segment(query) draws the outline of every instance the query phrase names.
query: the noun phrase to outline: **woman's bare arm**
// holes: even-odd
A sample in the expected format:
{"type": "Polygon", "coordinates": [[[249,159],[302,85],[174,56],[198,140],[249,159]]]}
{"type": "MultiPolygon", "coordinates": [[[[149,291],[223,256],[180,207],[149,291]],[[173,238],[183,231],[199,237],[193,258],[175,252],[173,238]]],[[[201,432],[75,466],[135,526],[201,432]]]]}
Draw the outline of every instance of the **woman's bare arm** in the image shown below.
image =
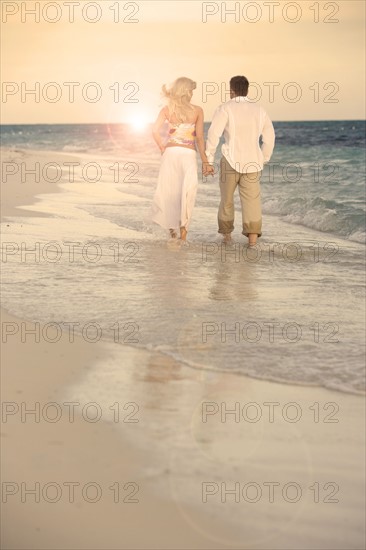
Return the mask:
{"type": "Polygon", "coordinates": [[[204,114],[202,108],[197,107],[198,113],[198,117],[196,123],[196,140],[199,153],[201,158],[203,174],[206,175],[210,174],[213,175],[214,171],[213,167],[209,163],[205,152],[204,129],[204,114]]]}
{"type": "Polygon", "coordinates": [[[202,163],[209,163],[205,152],[204,131],[204,116],[202,108],[196,107],[198,111],[198,117],[196,121],[196,139],[198,151],[200,155],[202,163]]]}
{"type": "Polygon", "coordinates": [[[159,148],[162,154],[164,152],[165,148],[160,135],[160,130],[166,119],[166,108],[164,107],[159,113],[157,118],[152,128],[152,133],[153,137],[159,148]]]}

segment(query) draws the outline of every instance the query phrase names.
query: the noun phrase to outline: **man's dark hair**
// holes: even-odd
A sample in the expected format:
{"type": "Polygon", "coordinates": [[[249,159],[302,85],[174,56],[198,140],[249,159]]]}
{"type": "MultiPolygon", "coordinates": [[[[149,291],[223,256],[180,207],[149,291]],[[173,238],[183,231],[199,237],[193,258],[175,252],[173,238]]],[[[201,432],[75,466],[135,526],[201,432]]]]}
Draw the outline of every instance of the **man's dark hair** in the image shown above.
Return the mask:
{"type": "Polygon", "coordinates": [[[236,96],[247,96],[248,93],[249,83],[248,79],[244,76],[236,76],[231,78],[230,83],[230,85],[231,91],[232,89],[236,96]]]}

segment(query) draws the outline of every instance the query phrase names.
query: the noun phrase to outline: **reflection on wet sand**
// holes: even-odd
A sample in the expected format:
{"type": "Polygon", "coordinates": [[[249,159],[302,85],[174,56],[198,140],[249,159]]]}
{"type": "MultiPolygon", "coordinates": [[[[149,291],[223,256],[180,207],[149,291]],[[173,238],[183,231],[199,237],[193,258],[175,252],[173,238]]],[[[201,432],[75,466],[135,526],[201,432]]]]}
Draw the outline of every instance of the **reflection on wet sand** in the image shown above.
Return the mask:
{"type": "Polygon", "coordinates": [[[237,243],[234,245],[228,245],[222,244],[219,253],[215,256],[215,260],[209,262],[212,283],[209,289],[209,296],[211,300],[243,302],[256,300],[258,296],[257,286],[252,283],[256,283],[256,278],[257,264],[245,261],[245,256],[242,254],[243,246],[237,243]]]}

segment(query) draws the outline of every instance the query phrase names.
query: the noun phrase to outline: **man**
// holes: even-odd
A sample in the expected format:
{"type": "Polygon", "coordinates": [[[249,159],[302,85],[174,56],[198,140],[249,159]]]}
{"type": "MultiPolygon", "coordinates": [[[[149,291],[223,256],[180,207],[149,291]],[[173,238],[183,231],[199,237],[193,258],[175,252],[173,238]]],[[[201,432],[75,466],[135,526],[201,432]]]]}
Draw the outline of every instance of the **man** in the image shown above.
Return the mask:
{"type": "Polygon", "coordinates": [[[242,211],[243,234],[248,237],[250,247],[255,245],[262,232],[261,200],[260,193],[260,179],[264,164],[270,160],[274,148],[275,136],[273,125],[265,110],[259,104],[250,102],[247,97],[249,85],[247,78],[243,76],[236,76],[230,79],[230,100],[220,106],[215,112],[208,134],[206,146],[206,154],[209,164],[204,171],[204,175],[214,173],[213,163],[215,152],[222,134],[224,133],[225,142],[222,146],[222,156],[220,164],[220,184],[221,200],[218,213],[218,232],[224,235],[224,242],[230,242],[231,234],[234,229],[234,191],[238,185],[242,211]],[[262,139],[262,146],[259,145],[260,135],[262,139]]]}

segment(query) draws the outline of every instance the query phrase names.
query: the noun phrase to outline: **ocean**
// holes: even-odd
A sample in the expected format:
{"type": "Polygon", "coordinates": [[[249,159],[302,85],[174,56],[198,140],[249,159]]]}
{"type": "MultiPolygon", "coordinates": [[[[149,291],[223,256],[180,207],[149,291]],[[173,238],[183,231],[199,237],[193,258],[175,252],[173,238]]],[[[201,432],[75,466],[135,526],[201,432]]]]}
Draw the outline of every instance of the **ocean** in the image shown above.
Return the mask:
{"type": "MultiPolygon", "coordinates": [[[[365,121],[319,121],[315,122],[275,122],[276,144],[274,153],[262,176],[263,234],[256,249],[248,250],[241,232],[240,202],[237,195],[234,244],[223,246],[216,229],[219,198],[218,173],[212,178],[200,178],[195,208],[188,238],[190,246],[180,249],[167,242],[166,233],[149,222],[150,207],[159,171],[160,155],[148,129],[138,131],[124,124],[6,125],[1,127],[2,147],[10,148],[21,162],[28,150],[50,151],[75,156],[78,161],[73,168],[58,161],[47,168],[47,178],[59,181],[63,192],[38,195],[36,205],[24,209],[40,211],[40,217],[8,217],[2,224],[2,249],[11,242],[14,250],[2,263],[3,279],[2,304],[10,313],[33,322],[55,323],[67,332],[71,326],[88,341],[106,340],[117,345],[156,351],[203,373],[228,372],[291,384],[314,385],[356,394],[364,392],[364,353],[365,135],[365,121]]],[[[25,186],[33,176],[25,174],[25,186]]],[[[218,147],[215,163],[219,162],[220,152],[218,147]]],[[[10,175],[5,185],[11,185],[10,175]]]]}

